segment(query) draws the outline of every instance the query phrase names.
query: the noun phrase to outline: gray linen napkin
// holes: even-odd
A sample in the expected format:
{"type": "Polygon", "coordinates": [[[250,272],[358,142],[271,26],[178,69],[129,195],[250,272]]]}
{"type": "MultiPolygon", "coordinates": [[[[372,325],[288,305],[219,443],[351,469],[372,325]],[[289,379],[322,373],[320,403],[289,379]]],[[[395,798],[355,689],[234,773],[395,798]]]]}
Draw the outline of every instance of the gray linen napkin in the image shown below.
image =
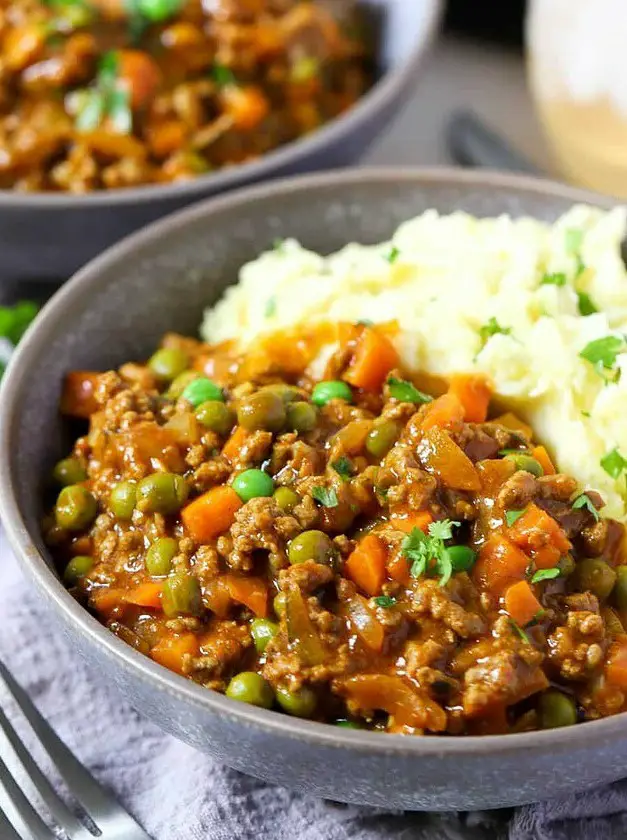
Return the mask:
{"type": "MultiPolygon", "coordinates": [[[[504,814],[490,813],[459,815],[393,814],[324,801],[264,783],[231,770],[164,734],[127,705],[122,697],[101,683],[55,629],[22,575],[0,531],[0,655],[66,743],[157,840],[400,840],[542,840],[591,839],[616,840],[627,837],[627,785],[617,785],[586,796],[520,809],[508,828],[504,814]]],[[[0,685],[0,705],[6,700],[0,685]]],[[[7,748],[0,739],[0,754],[7,748]]],[[[28,731],[21,731],[28,743],[28,731]]]]}

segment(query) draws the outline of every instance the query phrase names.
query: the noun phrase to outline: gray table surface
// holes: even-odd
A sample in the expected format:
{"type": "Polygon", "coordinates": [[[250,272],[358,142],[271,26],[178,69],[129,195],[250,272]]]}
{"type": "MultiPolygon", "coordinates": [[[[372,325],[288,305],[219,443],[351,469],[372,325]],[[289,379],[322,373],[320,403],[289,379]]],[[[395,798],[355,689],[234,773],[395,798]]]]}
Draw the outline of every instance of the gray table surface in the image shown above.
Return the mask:
{"type": "Polygon", "coordinates": [[[373,165],[443,165],[451,163],[443,141],[444,129],[451,112],[457,108],[470,108],[480,115],[540,168],[549,173],[551,165],[550,159],[527,87],[524,62],[522,54],[491,45],[471,42],[444,36],[438,41],[425,61],[416,82],[414,95],[404,111],[391,126],[387,133],[370,150],[362,162],[373,165]]]}

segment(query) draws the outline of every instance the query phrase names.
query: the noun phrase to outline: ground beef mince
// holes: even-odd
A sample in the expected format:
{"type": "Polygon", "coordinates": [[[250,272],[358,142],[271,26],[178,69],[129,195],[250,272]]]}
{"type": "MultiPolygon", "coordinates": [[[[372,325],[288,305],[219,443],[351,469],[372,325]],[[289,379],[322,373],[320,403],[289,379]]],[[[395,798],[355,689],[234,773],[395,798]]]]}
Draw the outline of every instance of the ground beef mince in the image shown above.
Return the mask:
{"type": "Polygon", "coordinates": [[[274,337],[242,356],[228,345],[213,346],[170,334],[146,364],[126,363],[116,372],[75,371],[66,377],[61,411],[83,430],[72,451],[54,470],[58,496],[43,529],[67,586],[113,633],[162,665],[202,685],[239,700],[327,723],[414,735],[503,733],[567,725],[619,712],[627,708],[627,576],[623,525],[601,517],[603,499],[555,470],[546,449],[532,442],[527,427],[512,414],[492,416],[489,384],[477,374],[454,375],[437,396],[420,389],[420,379],[401,369],[387,327],[343,324],[323,328],[339,342],[321,382],[307,374],[320,346],[314,335],[274,337]]]}
{"type": "Polygon", "coordinates": [[[351,107],[369,86],[370,64],[358,21],[349,10],[340,15],[325,2],[253,0],[67,0],[18,0],[0,3],[0,188],[24,191],[63,191],[80,193],[189,179],[218,168],[248,161],[311,132],[351,107]]]}

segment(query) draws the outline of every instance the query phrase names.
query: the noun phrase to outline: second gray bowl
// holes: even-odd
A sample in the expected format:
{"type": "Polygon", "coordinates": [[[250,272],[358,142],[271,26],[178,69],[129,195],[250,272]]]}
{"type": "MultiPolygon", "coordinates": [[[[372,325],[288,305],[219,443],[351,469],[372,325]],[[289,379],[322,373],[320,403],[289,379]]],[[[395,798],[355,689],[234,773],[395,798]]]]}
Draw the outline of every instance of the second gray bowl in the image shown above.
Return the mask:
{"type": "Polygon", "coordinates": [[[69,446],[57,408],[62,376],[71,369],[105,369],[129,359],[146,358],[167,329],[196,334],[204,308],[235,281],[239,267],[278,237],[296,236],[305,246],[328,253],[352,240],[373,243],[388,237],[399,223],[431,207],[445,213],[460,209],[479,215],[528,214],[551,221],[578,200],[609,207],[609,200],[549,183],[514,177],[446,171],[365,170],[301,178],[249,189],[190,208],[131,237],[88,265],[48,304],[26,336],[3,383],[0,404],[0,515],[31,587],[49,610],[55,628],[68,636],[75,650],[93,666],[94,677],[115,685],[136,708],[172,734],[238,770],[318,796],[392,809],[459,810],[507,806],[574,792],[627,775],[627,718],[626,714],[558,730],[499,736],[469,737],[410,737],[340,729],[237,703],[166,670],[129,647],[103,627],[72,598],[55,575],[39,530],[50,467],[69,446]]]}

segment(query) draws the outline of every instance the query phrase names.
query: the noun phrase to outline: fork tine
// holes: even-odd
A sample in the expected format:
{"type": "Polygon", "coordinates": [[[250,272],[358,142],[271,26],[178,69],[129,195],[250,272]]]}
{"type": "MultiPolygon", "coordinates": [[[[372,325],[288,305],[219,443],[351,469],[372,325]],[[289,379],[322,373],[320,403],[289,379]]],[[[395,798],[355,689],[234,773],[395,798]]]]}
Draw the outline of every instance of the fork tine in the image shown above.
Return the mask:
{"type": "Polygon", "coordinates": [[[25,692],[14,679],[2,661],[0,661],[0,675],[13,698],[16,702],[70,790],[72,791],[102,834],[102,840],[152,840],[139,825],[92,776],[60,739],[41,715],[25,692]]]}
{"type": "Polygon", "coordinates": [[[21,840],[21,839],[9,821],[1,807],[0,808],[0,836],[6,840],[21,840]]]}
{"type": "Polygon", "coordinates": [[[9,800],[14,808],[28,833],[29,840],[55,840],[54,836],[35,811],[32,806],[15,781],[1,758],[0,759],[0,785],[4,788],[9,800]]]}
{"type": "Polygon", "coordinates": [[[81,834],[86,834],[83,826],[56,793],[24,746],[12,725],[0,707],[0,729],[6,737],[35,788],[40,798],[58,825],[63,828],[72,840],[78,840],[81,834]]]}

